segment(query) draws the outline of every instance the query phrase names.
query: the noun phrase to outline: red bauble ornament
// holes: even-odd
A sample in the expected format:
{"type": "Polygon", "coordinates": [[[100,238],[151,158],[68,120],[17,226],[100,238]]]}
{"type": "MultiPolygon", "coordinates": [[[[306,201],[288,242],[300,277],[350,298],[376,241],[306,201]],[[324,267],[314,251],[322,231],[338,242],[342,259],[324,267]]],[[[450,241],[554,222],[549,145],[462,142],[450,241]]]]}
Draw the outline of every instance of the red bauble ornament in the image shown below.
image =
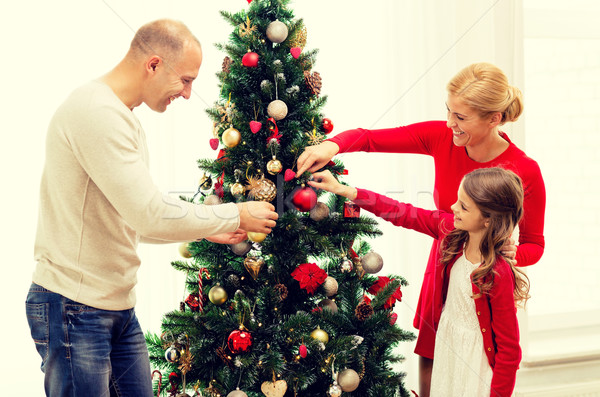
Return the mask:
{"type": "Polygon", "coordinates": [[[324,118],[322,124],[322,128],[326,134],[331,133],[334,127],[334,126],[332,122],[329,118],[324,118]]]}
{"type": "Polygon", "coordinates": [[[252,345],[253,338],[249,332],[241,330],[235,330],[230,333],[228,340],[228,347],[231,352],[235,354],[246,352],[249,350],[252,345]]]}
{"type": "Polygon", "coordinates": [[[262,123],[255,121],[250,121],[249,124],[251,130],[255,135],[262,127],[262,123]]]}
{"type": "Polygon", "coordinates": [[[303,344],[299,346],[299,354],[302,358],[306,358],[307,356],[307,349],[306,345],[303,344]]]}
{"type": "Polygon", "coordinates": [[[396,313],[392,313],[389,315],[390,321],[390,325],[394,325],[396,323],[398,316],[396,313]]]}
{"type": "Polygon", "coordinates": [[[307,212],[314,208],[317,202],[317,195],[315,191],[311,187],[307,187],[303,186],[301,189],[296,190],[292,198],[292,202],[297,209],[302,212],[307,212]]]}
{"type": "Polygon", "coordinates": [[[253,52],[248,52],[243,56],[242,60],[242,64],[247,67],[257,67],[259,61],[259,57],[257,53],[253,52]]]}

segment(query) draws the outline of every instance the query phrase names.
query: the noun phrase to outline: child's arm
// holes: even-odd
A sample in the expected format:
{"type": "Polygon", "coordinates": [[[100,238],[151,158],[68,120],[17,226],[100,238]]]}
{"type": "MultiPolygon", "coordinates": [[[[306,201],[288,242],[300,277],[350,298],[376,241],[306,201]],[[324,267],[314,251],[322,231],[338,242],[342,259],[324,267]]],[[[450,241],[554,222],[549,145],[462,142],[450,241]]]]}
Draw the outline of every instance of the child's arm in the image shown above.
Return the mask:
{"type": "Polygon", "coordinates": [[[510,267],[504,260],[498,258],[495,268],[496,274],[494,278],[494,284],[489,296],[492,323],[492,330],[496,347],[495,362],[491,387],[491,396],[511,396],[515,385],[517,369],[521,360],[521,349],[519,343],[519,329],[513,293],[514,283],[514,276],[510,267]]]}
{"type": "Polygon", "coordinates": [[[453,228],[453,215],[440,211],[432,211],[418,208],[406,203],[399,202],[388,197],[363,189],[359,189],[339,183],[329,170],[313,174],[314,180],[308,182],[311,186],[325,190],[345,197],[354,201],[357,205],[389,222],[395,225],[415,230],[428,235],[434,238],[440,238],[446,233],[453,228]]]}

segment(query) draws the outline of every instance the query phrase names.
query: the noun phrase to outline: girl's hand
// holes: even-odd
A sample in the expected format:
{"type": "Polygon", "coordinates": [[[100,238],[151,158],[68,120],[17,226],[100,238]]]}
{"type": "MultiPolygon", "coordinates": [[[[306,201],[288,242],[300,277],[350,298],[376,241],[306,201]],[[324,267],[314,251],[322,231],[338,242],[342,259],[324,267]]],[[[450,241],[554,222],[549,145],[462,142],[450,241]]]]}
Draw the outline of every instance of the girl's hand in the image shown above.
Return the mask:
{"type": "Polygon", "coordinates": [[[518,264],[517,263],[516,259],[517,247],[515,243],[515,240],[511,238],[509,238],[504,245],[500,249],[502,254],[509,259],[510,259],[512,264],[514,265],[518,264]]]}
{"type": "Polygon", "coordinates": [[[314,172],[322,168],[339,152],[339,146],[331,141],[325,141],[320,144],[315,146],[308,146],[300,156],[297,161],[297,170],[296,177],[300,177],[305,171],[314,172]]]}
{"type": "Polygon", "coordinates": [[[339,183],[329,170],[318,172],[313,174],[313,180],[309,180],[308,183],[312,187],[325,190],[332,193],[343,196],[352,200],[352,199],[356,198],[357,192],[355,188],[339,183]]]}

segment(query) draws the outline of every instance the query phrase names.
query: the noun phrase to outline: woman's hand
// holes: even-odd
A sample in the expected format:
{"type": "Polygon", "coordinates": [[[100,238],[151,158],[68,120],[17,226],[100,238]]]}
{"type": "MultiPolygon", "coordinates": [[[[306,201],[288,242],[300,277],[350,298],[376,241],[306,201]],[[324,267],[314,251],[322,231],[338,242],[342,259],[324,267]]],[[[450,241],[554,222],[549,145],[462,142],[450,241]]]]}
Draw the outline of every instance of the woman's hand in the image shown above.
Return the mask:
{"type": "Polygon", "coordinates": [[[325,141],[320,144],[315,146],[308,146],[299,157],[297,163],[297,170],[296,177],[300,177],[305,171],[315,172],[323,168],[339,151],[339,146],[331,141],[325,141]]]}
{"type": "Polygon", "coordinates": [[[237,229],[236,231],[232,232],[219,234],[207,237],[205,239],[214,243],[225,244],[236,244],[243,241],[247,239],[247,235],[245,231],[241,229],[237,229]]]}
{"type": "Polygon", "coordinates": [[[506,257],[511,260],[512,265],[517,265],[516,256],[517,251],[517,247],[515,243],[515,239],[509,238],[504,245],[500,249],[502,254],[506,257]]]}
{"type": "Polygon", "coordinates": [[[357,192],[355,188],[342,184],[333,176],[329,170],[318,172],[313,174],[313,179],[308,181],[309,185],[315,188],[322,189],[335,194],[340,195],[349,199],[352,200],[356,198],[357,192]]]}

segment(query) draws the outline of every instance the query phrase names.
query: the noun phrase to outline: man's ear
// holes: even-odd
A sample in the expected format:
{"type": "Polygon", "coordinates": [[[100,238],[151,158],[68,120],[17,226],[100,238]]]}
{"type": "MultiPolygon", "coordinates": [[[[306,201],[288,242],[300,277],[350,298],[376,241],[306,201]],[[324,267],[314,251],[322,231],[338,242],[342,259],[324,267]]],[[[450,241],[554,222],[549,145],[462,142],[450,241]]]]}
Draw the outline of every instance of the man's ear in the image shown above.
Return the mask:
{"type": "Polygon", "coordinates": [[[150,72],[154,73],[155,72],[157,67],[162,63],[162,61],[160,57],[156,55],[154,55],[147,60],[146,67],[147,71],[150,72]]]}

